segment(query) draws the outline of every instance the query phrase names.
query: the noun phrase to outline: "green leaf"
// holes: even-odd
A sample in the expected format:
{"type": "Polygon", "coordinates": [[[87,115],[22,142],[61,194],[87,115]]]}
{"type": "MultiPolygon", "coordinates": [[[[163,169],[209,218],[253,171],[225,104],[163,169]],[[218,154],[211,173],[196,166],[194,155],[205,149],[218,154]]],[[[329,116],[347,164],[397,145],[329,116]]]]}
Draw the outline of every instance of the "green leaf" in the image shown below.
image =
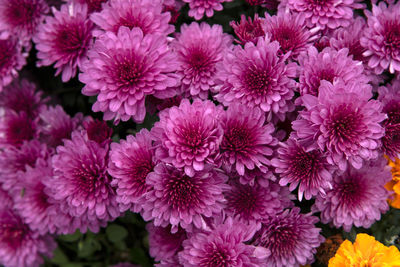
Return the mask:
{"type": "Polygon", "coordinates": [[[136,247],[131,250],[131,261],[135,263],[139,264],[142,266],[151,266],[151,262],[150,264],[149,259],[146,255],[146,253],[140,248],[136,247]]]}
{"type": "Polygon", "coordinates": [[[107,227],[106,232],[107,237],[111,242],[116,243],[123,240],[127,237],[128,233],[126,229],[123,227],[119,225],[115,224],[112,224],[107,227]]]}
{"type": "Polygon", "coordinates": [[[83,264],[78,262],[73,262],[71,263],[61,264],[60,267],[83,267],[83,264]]]}
{"type": "Polygon", "coordinates": [[[78,256],[82,258],[86,258],[90,256],[96,251],[101,250],[101,246],[98,240],[96,239],[94,234],[92,234],[88,233],[84,241],[79,242],[78,245],[78,256]]]}
{"type": "Polygon", "coordinates": [[[75,233],[67,235],[60,235],[58,238],[59,240],[67,242],[74,242],[78,240],[82,237],[82,235],[79,230],[76,230],[75,233]]]}
{"type": "Polygon", "coordinates": [[[64,253],[58,246],[54,251],[53,254],[54,255],[52,259],[51,260],[52,263],[59,264],[68,263],[69,259],[68,258],[64,253]]]}

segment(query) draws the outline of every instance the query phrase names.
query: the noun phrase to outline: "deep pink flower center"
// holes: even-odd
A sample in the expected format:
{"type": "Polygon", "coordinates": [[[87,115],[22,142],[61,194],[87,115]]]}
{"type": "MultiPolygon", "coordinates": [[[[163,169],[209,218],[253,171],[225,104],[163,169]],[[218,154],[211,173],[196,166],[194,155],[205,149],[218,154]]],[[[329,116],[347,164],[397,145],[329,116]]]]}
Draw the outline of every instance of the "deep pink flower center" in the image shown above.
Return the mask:
{"type": "Polygon", "coordinates": [[[243,186],[237,187],[227,194],[226,198],[228,202],[228,207],[233,210],[234,210],[235,214],[239,214],[242,216],[248,217],[257,209],[259,205],[258,200],[258,194],[252,187],[248,186],[242,185],[243,186]]]}
{"type": "Polygon", "coordinates": [[[183,211],[195,207],[199,202],[199,193],[202,192],[201,187],[201,182],[199,181],[196,182],[191,178],[185,175],[179,177],[173,177],[169,179],[166,185],[166,190],[165,192],[168,199],[168,203],[173,209],[179,211],[183,211]]]}
{"type": "Polygon", "coordinates": [[[1,243],[5,243],[11,248],[15,249],[19,247],[19,245],[23,240],[26,234],[26,230],[13,223],[0,222],[0,241],[1,243]]]}
{"type": "Polygon", "coordinates": [[[196,47],[188,50],[191,52],[187,60],[189,65],[193,71],[197,74],[204,72],[209,71],[214,62],[210,57],[209,55],[210,53],[204,49],[203,49],[196,47]]]}
{"type": "Polygon", "coordinates": [[[341,205],[345,205],[351,207],[360,203],[363,201],[363,197],[365,194],[365,187],[364,183],[361,182],[362,177],[349,177],[340,183],[336,185],[336,189],[334,190],[338,193],[336,193],[341,205]]]}
{"type": "Polygon", "coordinates": [[[230,259],[229,252],[226,251],[221,248],[217,247],[213,247],[217,245],[213,245],[212,251],[208,252],[208,256],[207,254],[200,263],[200,267],[225,267],[236,266],[234,262],[230,259]]]}
{"type": "Polygon", "coordinates": [[[367,62],[368,60],[363,55],[363,54],[366,50],[366,48],[362,47],[358,39],[352,43],[344,47],[347,47],[349,50],[349,55],[352,55],[354,60],[360,61],[363,62],[367,62]]]}
{"type": "Polygon", "coordinates": [[[102,166],[95,162],[86,163],[81,161],[79,165],[72,171],[72,174],[79,189],[79,190],[85,194],[90,194],[97,190],[99,183],[104,181],[105,177],[102,170],[102,166]]]}
{"type": "Polygon", "coordinates": [[[34,22],[35,18],[39,16],[40,8],[38,1],[34,0],[10,0],[6,7],[7,7],[6,11],[6,16],[9,24],[15,27],[22,26],[30,26],[34,22]]]}
{"type": "Polygon", "coordinates": [[[269,71],[267,70],[258,69],[257,67],[253,66],[251,66],[249,70],[245,73],[244,78],[244,82],[249,91],[254,94],[259,95],[264,95],[269,91],[270,81],[271,77],[269,71]]]}
{"type": "Polygon", "coordinates": [[[142,62],[139,61],[141,60],[133,60],[125,57],[121,61],[117,62],[116,66],[115,67],[115,79],[117,84],[128,87],[137,85],[143,76],[142,66],[143,68],[142,62]]]}
{"type": "Polygon", "coordinates": [[[397,21],[390,21],[386,23],[385,28],[385,41],[384,41],[386,48],[393,52],[399,50],[400,48],[400,23],[397,21]]]}
{"type": "Polygon", "coordinates": [[[74,24],[59,25],[59,30],[56,34],[56,47],[60,52],[70,54],[74,54],[77,56],[87,47],[88,43],[88,39],[86,30],[84,25],[73,23],[74,24]]]}
{"type": "Polygon", "coordinates": [[[15,49],[15,48],[10,41],[6,40],[0,40],[0,72],[6,70],[8,70],[13,63],[14,53],[16,52],[15,49]]]}
{"type": "Polygon", "coordinates": [[[97,12],[101,10],[101,4],[106,2],[108,0],[86,0],[86,4],[88,5],[90,13],[91,12],[97,11],[95,12],[97,12]]]}
{"type": "Polygon", "coordinates": [[[400,123],[400,103],[399,103],[395,101],[391,101],[386,105],[385,106],[383,110],[386,114],[387,113],[388,118],[386,121],[386,123],[391,124],[396,124],[400,123]]]}
{"type": "Polygon", "coordinates": [[[100,144],[107,140],[111,138],[112,133],[112,129],[108,127],[106,122],[105,121],[93,120],[95,121],[88,122],[85,126],[89,140],[92,140],[100,144]]]}
{"type": "Polygon", "coordinates": [[[336,115],[331,124],[331,130],[334,135],[335,136],[339,139],[346,140],[352,140],[352,138],[356,137],[357,133],[358,124],[360,123],[359,118],[356,113],[345,114],[341,113],[341,114],[336,115]]]}
{"type": "Polygon", "coordinates": [[[277,27],[272,29],[271,34],[271,40],[274,41],[278,41],[280,45],[280,48],[283,53],[286,53],[293,50],[299,43],[299,37],[301,34],[301,29],[295,28],[295,25],[291,26],[287,25],[277,25],[277,27]]]}
{"type": "Polygon", "coordinates": [[[294,155],[289,166],[289,168],[293,176],[297,177],[303,181],[301,182],[307,182],[309,185],[311,181],[312,183],[312,178],[314,178],[314,174],[318,169],[320,162],[318,155],[316,151],[306,152],[301,149],[294,155]]]}
{"type": "Polygon", "coordinates": [[[202,128],[203,127],[201,127],[195,123],[189,123],[188,125],[181,127],[181,131],[180,133],[182,140],[183,144],[192,150],[192,152],[197,152],[197,150],[201,148],[203,143],[204,138],[203,134],[204,132],[202,128]]]}
{"type": "Polygon", "coordinates": [[[138,155],[137,160],[136,158],[133,166],[132,166],[130,175],[131,175],[132,182],[134,183],[135,187],[135,191],[140,195],[147,191],[148,186],[146,184],[146,179],[149,173],[153,171],[155,165],[154,164],[151,158],[151,155],[146,155],[142,154],[144,155],[138,155]]]}
{"type": "Polygon", "coordinates": [[[225,131],[221,147],[226,150],[238,152],[243,152],[249,147],[250,143],[252,140],[252,135],[247,128],[243,125],[234,125],[225,131]]]}
{"type": "Polygon", "coordinates": [[[289,222],[285,223],[281,222],[276,222],[271,225],[265,227],[265,229],[261,229],[259,236],[255,240],[254,245],[258,246],[262,246],[271,250],[272,255],[283,256],[292,253],[295,247],[298,233],[293,229],[294,225],[294,222],[289,222]]]}
{"type": "Polygon", "coordinates": [[[25,140],[29,140],[33,138],[34,136],[35,130],[32,123],[28,118],[24,117],[21,118],[21,117],[9,122],[9,127],[7,132],[7,136],[11,142],[11,143],[16,144],[20,144],[25,140]]]}

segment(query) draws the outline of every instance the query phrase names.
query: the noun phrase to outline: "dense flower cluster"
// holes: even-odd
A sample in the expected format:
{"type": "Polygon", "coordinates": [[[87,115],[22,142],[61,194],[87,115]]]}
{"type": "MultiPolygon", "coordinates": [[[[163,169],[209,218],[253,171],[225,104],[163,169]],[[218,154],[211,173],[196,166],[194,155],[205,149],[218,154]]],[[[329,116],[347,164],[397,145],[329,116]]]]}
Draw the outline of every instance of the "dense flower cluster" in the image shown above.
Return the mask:
{"type": "MultiPolygon", "coordinates": [[[[220,26],[213,20],[188,22],[188,17],[200,20],[226,8],[233,12],[239,4],[230,0],[69,0],[60,1],[27,0],[0,0],[0,265],[15,267],[39,266],[45,257],[51,257],[57,235],[90,232],[97,233],[111,221],[129,212],[140,214],[147,224],[149,253],[159,267],[185,266],[211,266],[286,267],[312,264],[318,247],[324,242],[324,227],[340,228],[347,232],[356,227],[370,228],[391,207],[399,208],[400,105],[400,4],[392,1],[372,3],[372,12],[359,0],[317,0],[247,1],[248,6],[257,5],[270,8],[263,17],[259,11],[251,17],[236,13],[237,20],[220,26]],[[53,68],[65,84],[60,94],[81,83],[79,100],[87,101],[103,120],[98,120],[63,107],[39,90],[28,73],[32,66],[53,68]],[[225,27],[230,25],[236,37],[229,35],[225,27]],[[116,126],[112,128],[106,123],[110,119],[116,126]],[[28,61],[26,71],[20,71],[28,61]]],[[[345,241],[329,264],[333,266],[343,266],[350,263],[379,264],[384,260],[398,264],[398,250],[384,248],[361,234],[353,245],[345,241]],[[372,246],[370,255],[358,246],[363,240],[372,246]]],[[[121,257],[121,263],[113,266],[134,266],[121,257]]]]}

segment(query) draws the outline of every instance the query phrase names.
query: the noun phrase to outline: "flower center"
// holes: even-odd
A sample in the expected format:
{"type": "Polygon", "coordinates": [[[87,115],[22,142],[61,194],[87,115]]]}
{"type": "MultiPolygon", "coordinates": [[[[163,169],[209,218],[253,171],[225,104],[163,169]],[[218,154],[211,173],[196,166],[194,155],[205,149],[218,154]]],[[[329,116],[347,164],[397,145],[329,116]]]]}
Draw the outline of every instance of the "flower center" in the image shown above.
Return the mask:
{"type": "Polygon", "coordinates": [[[31,122],[28,118],[20,117],[10,122],[10,126],[7,133],[7,137],[11,139],[13,144],[19,144],[23,142],[25,140],[29,140],[33,138],[34,136],[35,130],[31,122]]]}
{"type": "Polygon", "coordinates": [[[9,3],[5,6],[7,7],[6,14],[8,21],[9,24],[15,26],[13,27],[24,26],[31,24],[38,12],[39,8],[37,1],[33,0],[20,0],[18,1],[9,1],[9,3]]]}
{"type": "Polygon", "coordinates": [[[257,192],[255,192],[251,186],[240,185],[225,196],[228,202],[228,208],[233,210],[235,214],[240,214],[243,218],[243,216],[247,218],[251,215],[258,206],[257,192]]]}
{"type": "Polygon", "coordinates": [[[89,140],[92,140],[100,144],[107,140],[111,137],[112,133],[112,129],[108,127],[106,122],[105,121],[93,120],[95,121],[88,122],[85,126],[89,140]]]}
{"type": "Polygon", "coordinates": [[[251,136],[249,132],[246,128],[241,125],[235,125],[235,126],[228,129],[224,135],[224,137],[222,143],[222,148],[230,151],[243,152],[249,145],[250,140],[251,142],[250,136],[251,136]]]}
{"type": "Polygon", "coordinates": [[[314,95],[318,95],[319,88],[322,80],[324,80],[328,81],[332,83],[336,75],[333,69],[323,69],[316,75],[317,77],[314,82],[312,81],[311,80],[312,89],[311,87],[312,91],[311,93],[314,95]]]}
{"type": "Polygon", "coordinates": [[[72,175],[76,178],[75,181],[77,184],[78,188],[82,190],[83,193],[87,195],[88,194],[92,193],[98,188],[97,183],[102,180],[104,178],[102,173],[101,172],[101,166],[94,162],[91,162],[88,164],[81,162],[79,166],[78,166],[73,170],[72,175]]]}
{"type": "Polygon", "coordinates": [[[383,110],[388,116],[388,120],[387,118],[386,123],[391,124],[396,124],[400,123],[400,103],[399,103],[395,101],[392,101],[386,105],[383,110]]]}
{"type": "Polygon", "coordinates": [[[121,61],[117,63],[116,70],[116,82],[121,86],[129,87],[135,85],[140,81],[143,76],[142,70],[142,66],[141,62],[137,62],[136,60],[129,60],[125,56],[121,61]]]}
{"type": "Polygon", "coordinates": [[[208,55],[207,51],[203,51],[205,50],[203,49],[195,47],[190,49],[189,48],[190,54],[190,55],[188,59],[188,63],[189,65],[196,74],[198,74],[202,72],[205,72],[210,69],[210,65],[215,62],[213,62],[208,55]]]}
{"type": "Polygon", "coordinates": [[[361,115],[351,110],[345,105],[340,105],[336,111],[336,115],[335,113],[330,123],[328,123],[328,128],[330,132],[330,138],[340,142],[350,141],[352,143],[359,139],[359,128],[361,127],[362,119],[361,115]]]}
{"type": "Polygon", "coordinates": [[[293,50],[295,48],[299,41],[297,37],[302,33],[298,31],[300,30],[293,27],[289,27],[288,25],[278,25],[277,28],[273,29],[271,33],[272,35],[271,40],[275,41],[275,40],[279,42],[281,48],[280,48],[283,53],[286,53],[293,50]]]}
{"type": "Polygon", "coordinates": [[[82,49],[82,48],[86,47],[85,32],[83,25],[75,24],[71,24],[67,25],[59,25],[60,29],[57,33],[56,40],[56,48],[62,53],[79,53],[82,49]]]}
{"type": "Polygon", "coordinates": [[[196,152],[198,148],[202,147],[203,139],[202,128],[197,125],[191,124],[185,125],[187,126],[182,127],[181,136],[184,141],[184,145],[186,145],[191,151],[196,152]]]}
{"type": "Polygon", "coordinates": [[[297,177],[301,177],[303,179],[310,181],[313,176],[313,174],[316,170],[316,169],[319,164],[318,156],[316,151],[308,152],[303,151],[299,151],[294,157],[292,160],[292,163],[289,167],[293,175],[297,177]]]}
{"type": "Polygon", "coordinates": [[[271,250],[272,255],[276,255],[280,256],[290,254],[294,249],[296,244],[295,242],[297,233],[293,231],[292,227],[290,225],[282,224],[272,225],[260,230],[261,234],[254,240],[254,245],[258,246],[262,246],[271,250]]]}
{"type": "Polygon", "coordinates": [[[5,40],[0,40],[0,71],[8,70],[13,61],[13,53],[15,52],[15,48],[11,41],[5,40]]]}
{"type": "Polygon", "coordinates": [[[168,204],[175,210],[179,212],[186,210],[194,206],[199,203],[199,199],[198,194],[200,190],[200,184],[195,182],[188,176],[185,175],[181,177],[174,177],[169,180],[166,186],[165,194],[168,199],[168,204]]]}
{"type": "Polygon", "coordinates": [[[86,0],[86,2],[88,6],[90,11],[92,12],[96,11],[97,12],[101,10],[101,4],[106,2],[108,0],[86,0]]]}
{"type": "Polygon", "coordinates": [[[26,233],[25,234],[25,229],[18,227],[18,225],[13,223],[7,223],[3,222],[2,224],[0,221],[0,242],[8,244],[9,247],[15,248],[19,247],[19,245],[22,241],[26,233]]]}
{"type": "Polygon", "coordinates": [[[154,164],[152,160],[150,155],[143,155],[145,154],[138,156],[138,159],[142,159],[134,162],[134,166],[132,168],[131,173],[132,181],[135,185],[135,190],[137,193],[137,195],[141,195],[145,192],[146,192],[148,187],[146,184],[146,179],[148,174],[153,171],[155,165],[154,164]]]}
{"type": "Polygon", "coordinates": [[[386,48],[393,52],[398,50],[399,48],[400,50],[400,23],[396,21],[388,21],[386,25],[385,35],[385,39],[384,43],[386,48]]]}
{"type": "Polygon", "coordinates": [[[251,66],[249,70],[245,73],[244,77],[244,81],[247,87],[251,92],[252,93],[254,93],[258,95],[265,95],[268,91],[269,90],[270,78],[269,71],[267,70],[261,70],[254,66],[251,66]]]}
{"type": "Polygon", "coordinates": [[[342,205],[353,206],[362,201],[363,197],[366,194],[363,194],[364,188],[364,184],[359,182],[359,177],[349,177],[337,185],[336,191],[340,200],[340,204],[338,205],[342,205]]]}
{"type": "Polygon", "coordinates": [[[205,258],[200,264],[201,267],[226,267],[235,266],[231,260],[230,260],[227,252],[223,251],[219,248],[213,248],[213,251],[208,255],[205,258]]]}

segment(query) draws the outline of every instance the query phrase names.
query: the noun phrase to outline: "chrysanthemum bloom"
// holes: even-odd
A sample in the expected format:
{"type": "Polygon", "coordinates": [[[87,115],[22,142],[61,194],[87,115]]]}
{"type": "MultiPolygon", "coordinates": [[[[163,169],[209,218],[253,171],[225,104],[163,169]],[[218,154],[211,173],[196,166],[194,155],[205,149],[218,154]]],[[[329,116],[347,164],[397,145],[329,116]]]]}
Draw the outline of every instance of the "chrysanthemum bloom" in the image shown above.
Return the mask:
{"type": "Polygon", "coordinates": [[[82,4],[86,4],[88,7],[88,11],[89,13],[96,12],[100,12],[102,9],[103,3],[105,3],[109,0],[71,0],[69,1],[74,1],[79,3],[82,4]]]}
{"type": "Polygon", "coordinates": [[[246,244],[245,243],[253,237],[255,228],[236,221],[229,217],[228,217],[223,224],[217,225],[212,231],[194,233],[191,237],[183,242],[184,250],[178,253],[180,263],[184,266],[191,267],[222,266],[241,266],[252,267],[261,266],[262,260],[269,255],[269,251],[265,249],[246,244]]]}
{"type": "Polygon", "coordinates": [[[321,211],[321,223],[328,223],[332,222],[334,226],[338,228],[343,226],[343,229],[348,232],[352,226],[368,228],[377,220],[381,219],[381,213],[386,212],[389,208],[387,201],[390,193],[385,189],[384,185],[391,180],[391,174],[389,170],[385,168],[386,164],[386,159],[379,159],[364,165],[360,170],[350,167],[345,171],[337,171],[333,176],[332,189],[326,191],[326,195],[318,195],[312,210],[321,211]]]}
{"type": "Polygon", "coordinates": [[[249,16],[246,21],[246,16],[242,14],[241,19],[239,23],[237,22],[231,21],[230,24],[239,40],[236,39],[235,41],[240,44],[244,45],[245,43],[250,42],[256,43],[258,39],[258,37],[262,37],[266,35],[263,29],[263,19],[260,19],[256,13],[253,20],[249,16]]]}
{"type": "Polygon", "coordinates": [[[387,155],[393,160],[400,157],[400,79],[396,79],[392,84],[388,84],[378,89],[379,95],[378,100],[382,102],[383,106],[383,112],[387,114],[388,118],[383,122],[385,129],[385,135],[382,139],[382,148],[383,152],[387,155]]]}
{"type": "Polygon", "coordinates": [[[205,223],[204,219],[218,214],[223,208],[224,199],[223,192],[231,188],[226,184],[227,176],[218,171],[213,170],[211,166],[206,165],[203,171],[196,171],[193,177],[189,177],[182,171],[172,166],[161,163],[155,166],[154,171],[147,176],[146,183],[151,188],[146,195],[146,200],[143,204],[143,211],[142,216],[147,221],[154,219],[154,225],[165,227],[169,224],[172,226],[171,231],[176,232],[179,226],[186,230],[191,231],[193,227],[200,228],[204,227],[205,223]]]}
{"type": "Polygon", "coordinates": [[[377,241],[376,241],[374,237],[360,232],[357,236],[353,245],[350,240],[345,240],[339,248],[335,256],[329,260],[329,267],[356,266],[383,266],[381,267],[400,266],[400,253],[397,247],[393,246],[388,247],[377,241]]]}
{"type": "Polygon", "coordinates": [[[231,45],[231,37],[223,32],[222,26],[218,25],[211,26],[204,22],[200,24],[194,22],[189,25],[182,25],[180,33],[176,34],[176,38],[172,43],[172,47],[176,52],[178,57],[179,65],[178,71],[182,77],[182,90],[184,96],[198,97],[202,99],[207,99],[210,89],[215,86],[216,73],[217,71],[216,66],[218,62],[222,61],[224,55],[231,45]]]}
{"type": "Polygon", "coordinates": [[[246,1],[249,5],[256,6],[254,5],[259,5],[269,10],[276,10],[280,2],[279,0],[246,0],[246,1]]]}
{"type": "Polygon", "coordinates": [[[107,173],[108,146],[103,147],[95,141],[88,140],[81,131],[74,131],[71,135],[71,140],[64,140],[64,146],[57,146],[57,154],[52,157],[52,163],[54,170],[54,178],[52,182],[53,197],[61,203],[61,208],[72,216],[80,220],[81,224],[80,227],[81,232],[86,232],[86,225],[92,232],[98,232],[100,226],[104,226],[106,222],[114,219],[120,215],[115,190],[110,186],[111,178],[107,173]]]}
{"type": "Polygon", "coordinates": [[[18,113],[12,110],[7,110],[2,114],[0,116],[0,147],[11,146],[17,146],[22,145],[23,141],[30,140],[37,137],[37,119],[33,120],[24,112],[20,112],[18,113]]]}
{"type": "Polygon", "coordinates": [[[167,89],[178,85],[179,80],[175,72],[178,66],[175,54],[170,51],[167,45],[167,41],[165,36],[159,35],[147,34],[144,36],[142,31],[138,28],[134,28],[130,30],[126,27],[121,27],[116,35],[109,31],[97,39],[92,48],[87,53],[89,60],[84,63],[81,69],[82,72],[79,77],[80,81],[86,84],[82,91],[83,94],[90,96],[98,95],[97,100],[93,106],[93,111],[100,111],[104,112],[104,120],[110,120],[115,118],[116,122],[129,120],[131,117],[137,122],[143,122],[146,113],[145,106],[145,96],[150,95],[160,98],[166,98],[171,97],[175,94],[174,90],[167,89]]]}
{"type": "Polygon", "coordinates": [[[311,0],[286,0],[280,5],[284,4],[285,8],[295,13],[304,13],[306,21],[308,27],[313,27],[317,26],[323,29],[328,28],[332,29],[336,29],[340,27],[347,27],[352,23],[353,19],[353,9],[359,9],[364,7],[365,5],[359,3],[361,0],[348,0],[344,1],[338,0],[329,0],[325,1],[311,0]]]}
{"type": "Polygon", "coordinates": [[[385,186],[387,190],[392,192],[391,195],[392,196],[388,199],[389,205],[395,208],[400,209],[400,159],[396,158],[396,159],[392,161],[391,159],[387,157],[388,161],[388,165],[391,167],[392,179],[392,180],[388,182],[385,186]]]}
{"type": "Polygon", "coordinates": [[[265,218],[269,216],[276,216],[274,215],[281,212],[286,208],[293,207],[292,198],[287,187],[282,187],[278,184],[270,181],[266,181],[261,185],[256,182],[253,186],[240,184],[238,179],[234,179],[230,178],[229,186],[230,184],[232,188],[224,193],[226,200],[226,206],[224,210],[225,214],[231,216],[240,221],[247,224],[251,224],[260,223],[265,218]]]}
{"type": "Polygon", "coordinates": [[[120,143],[112,143],[110,152],[108,173],[112,176],[112,184],[116,189],[117,194],[116,199],[120,206],[121,211],[125,211],[130,208],[135,212],[139,212],[141,209],[140,200],[149,189],[149,185],[146,185],[146,181],[148,174],[154,170],[156,160],[154,154],[154,149],[150,135],[147,129],[142,129],[136,136],[128,135],[126,140],[120,140],[120,143]]]}
{"type": "Polygon", "coordinates": [[[319,31],[319,27],[315,27],[311,30],[306,27],[305,19],[305,15],[301,13],[299,14],[292,14],[288,12],[281,12],[283,11],[277,13],[277,15],[271,16],[266,12],[265,15],[265,19],[263,23],[263,28],[265,33],[268,34],[272,41],[278,41],[280,46],[280,51],[284,54],[291,51],[290,58],[296,59],[298,55],[302,52],[307,50],[318,37],[318,35],[314,35],[319,31]]]}
{"type": "Polygon", "coordinates": [[[117,34],[120,27],[124,26],[130,29],[136,27],[140,28],[144,35],[151,34],[158,34],[166,36],[174,31],[174,26],[168,23],[171,17],[170,13],[162,11],[163,7],[161,0],[109,0],[104,6],[102,11],[98,13],[93,13],[90,17],[93,22],[102,30],[93,32],[97,36],[104,32],[110,31],[117,34]]]}
{"type": "Polygon", "coordinates": [[[55,76],[61,73],[62,81],[65,82],[76,76],[77,69],[81,67],[87,51],[92,44],[92,35],[93,23],[87,18],[87,6],[73,3],[62,5],[60,12],[53,7],[53,12],[54,16],[47,16],[45,22],[38,27],[38,33],[32,38],[36,45],[38,59],[37,66],[48,66],[53,64],[57,70],[55,76]]]}
{"type": "Polygon", "coordinates": [[[177,252],[182,249],[182,243],[187,237],[186,232],[182,229],[180,227],[176,233],[171,233],[171,227],[169,226],[165,227],[161,227],[155,226],[151,221],[145,226],[149,234],[149,252],[151,256],[155,259],[155,261],[167,260],[174,257],[177,252]]]}
{"type": "Polygon", "coordinates": [[[3,87],[9,85],[18,75],[18,71],[22,69],[22,67],[26,64],[26,60],[27,54],[22,52],[22,48],[18,41],[13,37],[6,39],[0,39],[0,52],[1,56],[0,61],[0,91],[2,91],[3,87]]]}
{"type": "Polygon", "coordinates": [[[333,85],[326,81],[322,81],[319,89],[319,93],[318,97],[306,94],[302,99],[306,110],[300,112],[299,118],[292,123],[295,132],[300,141],[305,142],[307,151],[311,147],[320,149],[324,152],[327,152],[327,162],[338,167],[344,171],[349,163],[356,168],[361,168],[363,161],[377,158],[381,144],[380,140],[384,135],[384,130],[380,123],[385,119],[386,115],[381,112],[382,108],[382,104],[378,101],[374,100],[369,100],[372,96],[371,90],[366,90],[365,86],[355,83],[344,85],[341,81],[333,85]]]}
{"type": "Polygon", "coordinates": [[[371,56],[368,62],[368,66],[374,69],[376,74],[380,74],[385,70],[389,69],[390,73],[400,72],[400,3],[387,7],[385,3],[381,2],[378,6],[373,5],[372,12],[365,10],[365,14],[367,18],[368,27],[365,29],[363,37],[360,40],[361,45],[368,50],[362,54],[365,56],[371,56]]]}
{"type": "Polygon", "coordinates": [[[312,262],[316,249],[325,240],[320,233],[321,229],[314,226],[319,221],[317,217],[311,216],[311,214],[301,214],[299,207],[295,207],[290,210],[288,209],[276,216],[266,217],[260,230],[255,235],[251,244],[264,247],[270,250],[271,254],[262,262],[265,264],[260,266],[291,267],[308,264],[312,262]]]}
{"type": "Polygon", "coordinates": [[[111,141],[112,130],[107,124],[105,121],[101,121],[90,117],[87,119],[82,123],[86,133],[88,139],[96,142],[101,145],[109,144],[111,141]]]}
{"type": "Polygon", "coordinates": [[[38,25],[43,21],[45,15],[49,10],[48,6],[45,0],[0,0],[0,31],[16,37],[20,40],[27,46],[30,40],[37,30],[38,25]]]}
{"type": "Polygon", "coordinates": [[[246,43],[244,47],[236,46],[233,53],[228,53],[219,66],[218,78],[219,82],[222,86],[215,98],[220,102],[227,106],[235,102],[241,103],[250,107],[259,106],[263,112],[269,112],[268,118],[274,114],[283,121],[286,112],[293,110],[293,105],[290,101],[295,93],[293,91],[297,83],[293,79],[296,75],[296,71],[297,65],[294,63],[284,64],[290,54],[286,54],[278,57],[279,45],[278,41],[270,42],[267,37],[263,38],[259,37],[256,45],[251,42],[246,43]]]}
{"type": "Polygon", "coordinates": [[[18,216],[9,209],[0,209],[0,264],[9,267],[39,267],[39,265],[43,263],[43,256],[50,258],[52,257],[52,251],[56,248],[57,244],[50,235],[46,235],[42,236],[35,232],[29,229],[28,225],[24,224],[18,216]]]}
{"type": "Polygon", "coordinates": [[[221,107],[216,105],[208,100],[204,101],[196,100],[191,105],[188,99],[183,99],[179,107],[172,107],[159,113],[160,121],[156,122],[151,132],[157,142],[160,143],[156,153],[157,158],[164,162],[173,164],[176,168],[184,168],[186,174],[190,176],[194,175],[195,171],[199,171],[203,170],[205,163],[215,164],[218,159],[220,144],[222,140],[223,131],[219,123],[221,115],[223,111],[221,107]]]}
{"type": "Polygon", "coordinates": [[[207,17],[211,17],[214,15],[214,11],[219,11],[223,10],[222,2],[230,2],[233,0],[183,0],[183,2],[188,3],[190,8],[188,15],[198,20],[202,19],[205,14],[207,17]]]}
{"type": "Polygon", "coordinates": [[[41,144],[38,140],[32,140],[30,141],[24,141],[21,146],[17,147],[7,147],[6,149],[0,150],[0,182],[3,188],[10,193],[15,190],[15,186],[18,182],[18,172],[24,172],[28,166],[30,167],[34,167],[38,159],[45,159],[49,156],[49,152],[45,144],[41,144]]]}
{"type": "Polygon", "coordinates": [[[63,139],[69,139],[73,130],[77,128],[79,124],[82,119],[82,114],[78,113],[72,118],[67,114],[65,112],[61,106],[58,105],[54,107],[49,107],[43,110],[39,114],[39,119],[38,128],[39,134],[41,141],[52,147],[55,147],[62,144],[63,139]]]}
{"type": "Polygon", "coordinates": [[[364,74],[364,70],[362,62],[352,60],[352,59],[348,54],[348,49],[344,48],[337,51],[331,48],[325,48],[319,54],[317,49],[313,46],[308,49],[307,53],[302,54],[299,58],[300,70],[300,94],[303,95],[305,94],[318,95],[319,88],[323,79],[332,83],[337,79],[341,80],[346,84],[351,82],[367,84],[369,80],[364,74]]]}
{"type": "Polygon", "coordinates": [[[338,249],[343,242],[343,238],[341,234],[335,234],[335,235],[327,237],[325,241],[317,250],[317,252],[315,256],[318,263],[322,264],[324,266],[328,266],[329,260],[333,257],[334,257],[338,249]]]}
{"type": "Polygon", "coordinates": [[[0,94],[0,105],[1,109],[10,109],[16,112],[24,112],[31,118],[35,118],[38,114],[38,112],[42,110],[47,99],[41,99],[43,93],[37,89],[35,84],[24,79],[22,80],[16,80],[11,84],[4,88],[4,90],[0,94]]]}
{"type": "Polygon", "coordinates": [[[277,150],[279,156],[271,160],[272,165],[276,167],[276,173],[280,174],[279,184],[285,186],[290,183],[289,190],[292,191],[296,189],[299,184],[298,197],[300,201],[303,196],[308,200],[319,193],[325,193],[324,189],[331,187],[332,173],[334,169],[326,160],[326,157],[317,149],[306,151],[302,145],[294,139],[290,138],[285,142],[280,144],[281,147],[277,150]]]}
{"type": "Polygon", "coordinates": [[[271,163],[268,157],[272,156],[273,148],[279,143],[272,135],[275,130],[275,126],[271,123],[264,125],[265,121],[265,114],[258,107],[252,108],[239,104],[234,103],[229,106],[227,111],[223,113],[221,120],[221,124],[223,131],[223,138],[220,146],[223,163],[223,167],[229,171],[234,168],[240,175],[244,175],[246,170],[253,170],[257,168],[266,173],[271,163]]]}

